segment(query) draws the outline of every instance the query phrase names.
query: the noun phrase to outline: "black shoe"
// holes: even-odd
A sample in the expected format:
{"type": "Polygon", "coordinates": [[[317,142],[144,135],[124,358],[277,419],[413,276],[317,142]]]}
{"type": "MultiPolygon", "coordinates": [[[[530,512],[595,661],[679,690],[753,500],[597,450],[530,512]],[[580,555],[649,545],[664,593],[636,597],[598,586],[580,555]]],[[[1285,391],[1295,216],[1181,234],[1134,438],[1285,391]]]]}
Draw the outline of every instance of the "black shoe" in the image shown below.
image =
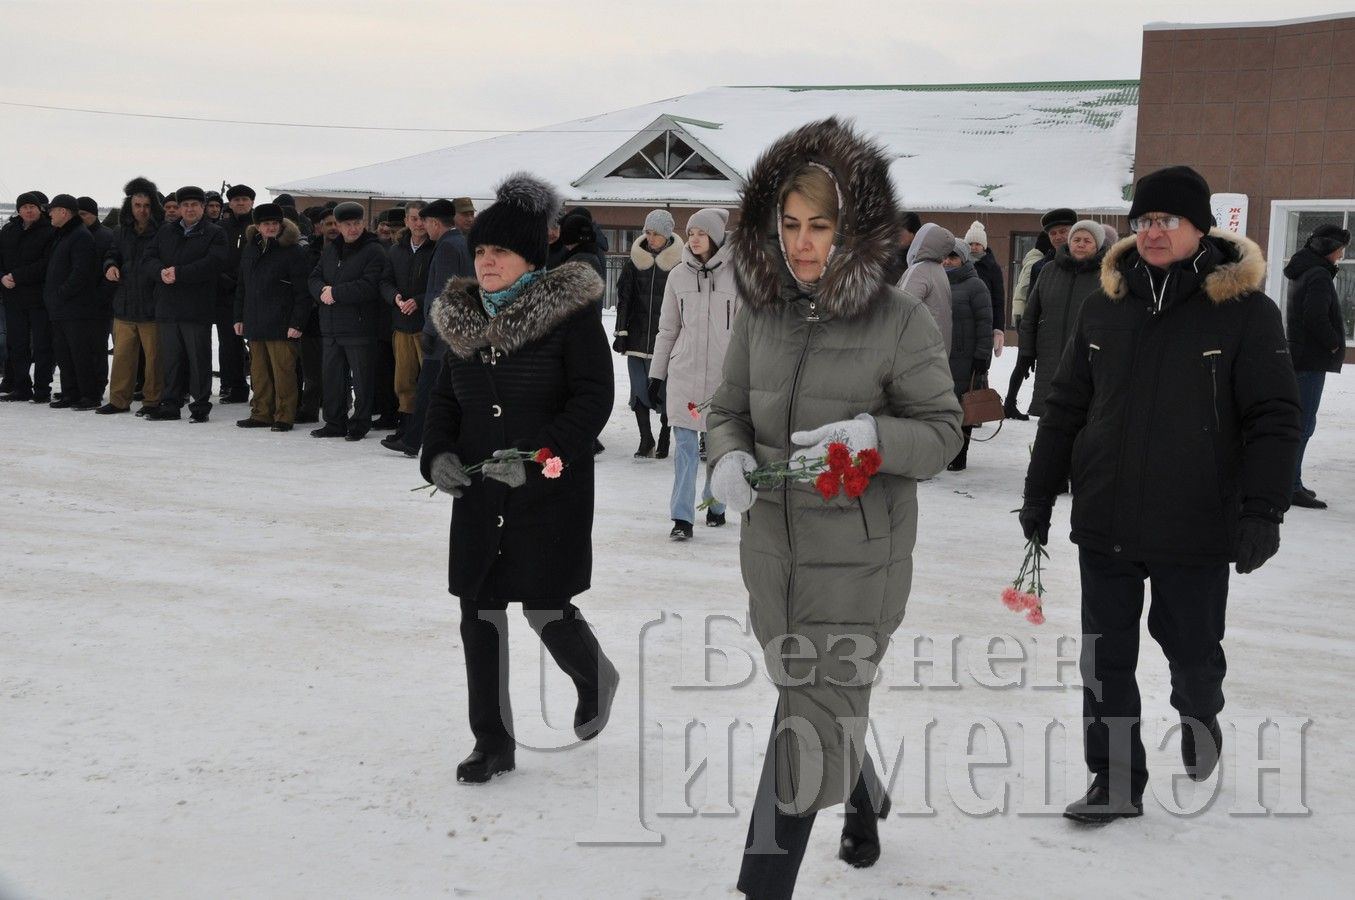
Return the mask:
{"type": "Polygon", "coordinates": [[[314,424],[319,422],[319,414],[315,412],[298,411],[294,421],[295,424],[314,424]]]}
{"type": "Polygon", "coordinates": [[[270,431],[275,432],[288,432],[293,430],[293,424],[286,422],[274,422],[270,427],[270,431]]]}
{"type": "Polygon", "coordinates": [[[967,453],[962,452],[954,458],[946,467],[948,471],[964,471],[967,467],[967,453]]]}
{"type": "Polygon", "coordinates": [[[345,441],[354,442],[364,439],[368,432],[368,428],[354,428],[347,431],[345,435],[345,441]]]}
{"type": "Polygon", "coordinates": [[[670,448],[670,426],[662,426],[660,431],[655,453],[653,458],[660,459],[664,459],[668,457],[670,448]]]}
{"type": "Polygon", "coordinates": [[[242,391],[222,391],[219,398],[220,404],[231,404],[244,403],[248,402],[249,396],[248,390],[242,391]]]}
{"type": "Polygon", "coordinates": [[[1327,504],[1323,501],[1317,498],[1315,494],[1307,493],[1301,491],[1294,491],[1291,495],[1291,506],[1312,509],[1324,509],[1328,508],[1327,504]]]}
{"type": "Polygon", "coordinates": [[[486,753],[475,750],[457,766],[456,774],[458,783],[471,784],[487,783],[494,776],[515,770],[514,750],[510,750],[496,753],[486,753]]]}
{"type": "Polygon", "coordinates": [[[144,401],[144,392],[139,389],[134,391],[131,399],[134,401],[144,401]]]}
{"type": "Polygon", "coordinates": [[[244,428],[270,428],[274,423],[255,419],[253,417],[236,421],[237,427],[244,428]]]}
{"type": "Polygon", "coordinates": [[[101,405],[101,399],[86,398],[78,400],[71,408],[80,411],[85,411],[98,410],[101,405]]]}
{"type": "Polygon", "coordinates": [[[1096,826],[1104,826],[1117,819],[1142,816],[1142,800],[1112,800],[1108,788],[1095,782],[1084,797],[1068,805],[1064,813],[1064,817],[1081,824],[1096,826]]]}
{"type": "Polygon", "coordinates": [[[1030,416],[1021,412],[1014,406],[1004,406],[1004,414],[1006,419],[1022,421],[1028,421],[1030,416]]]}
{"type": "Polygon", "coordinates": [[[857,868],[868,868],[877,862],[880,856],[880,846],[878,834],[878,821],[886,819],[892,808],[892,802],[887,793],[883,798],[878,814],[868,808],[862,811],[851,812],[844,815],[844,823],[838,858],[857,868]]]}
{"type": "Polygon", "coordinates": [[[176,408],[168,408],[164,406],[159,406],[144,411],[144,419],[150,421],[163,421],[178,420],[182,417],[180,410],[176,408]]]}
{"type": "Polygon", "coordinates": [[[706,525],[709,527],[723,527],[726,523],[726,517],[724,513],[716,513],[711,509],[706,510],[706,525]]]}
{"type": "Polygon", "coordinates": [[[311,431],[310,436],[317,438],[338,438],[347,436],[347,430],[343,427],[326,424],[325,426],[311,431]]]}
{"type": "Polygon", "coordinates": [[[205,412],[192,412],[189,419],[190,423],[205,423],[209,421],[209,414],[205,412]]]}
{"type": "Polygon", "coordinates": [[[400,425],[398,415],[391,413],[378,416],[372,423],[371,430],[382,431],[396,430],[400,425]]]}
{"type": "Polygon", "coordinates": [[[35,395],[30,392],[12,393],[0,396],[0,401],[7,402],[19,402],[34,401],[35,395]]]}
{"type": "Polygon", "coordinates": [[[121,413],[125,413],[130,411],[130,407],[118,407],[110,402],[99,407],[95,410],[96,414],[109,415],[121,413]]]}
{"type": "Polygon", "coordinates": [[[671,540],[678,541],[684,541],[690,539],[694,536],[693,527],[692,523],[682,520],[674,520],[674,525],[669,535],[671,540]]]}
{"type": "Polygon", "coordinates": [[[1213,717],[1208,723],[1204,723],[1210,739],[1197,747],[1195,730],[1192,726],[1197,720],[1182,718],[1181,753],[1186,773],[1195,782],[1206,780],[1213,772],[1217,765],[1221,754],[1222,734],[1217,717],[1213,717]]]}
{"type": "Polygon", "coordinates": [[[605,446],[600,443],[600,441],[595,438],[593,441],[593,455],[596,456],[604,452],[605,446]]]}
{"type": "Polygon", "coordinates": [[[418,451],[408,445],[404,442],[403,438],[397,435],[391,435],[381,439],[380,444],[387,449],[401,453],[408,457],[413,458],[418,456],[418,451]]]}
{"type": "Polygon", "coordinates": [[[64,398],[48,401],[49,408],[56,409],[63,409],[75,407],[77,400],[63,397],[64,398]]]}
{"type": "Polygon", "coordinates": [[[144,418],[154,412],[158,407],[148,406],[143,403],[143,406],[138,409],[135,413],[135,416],[144,418]]]}

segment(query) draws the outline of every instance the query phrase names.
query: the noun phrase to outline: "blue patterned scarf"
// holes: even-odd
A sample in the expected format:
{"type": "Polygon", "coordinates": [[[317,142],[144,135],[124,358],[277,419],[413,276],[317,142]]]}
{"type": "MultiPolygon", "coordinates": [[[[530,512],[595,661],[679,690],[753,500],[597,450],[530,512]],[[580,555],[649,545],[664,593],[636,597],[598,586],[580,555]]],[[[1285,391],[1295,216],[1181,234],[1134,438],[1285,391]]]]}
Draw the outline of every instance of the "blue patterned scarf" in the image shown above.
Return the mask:
{"type": "Polygon", "coordinates": [[[510,286],[497,292],[487,292],[482,289],[480,293],[483,307],[487,315],[492,318],[508,306],[528,287],[545,274],[543,268],[526,272],[510,286]]]}

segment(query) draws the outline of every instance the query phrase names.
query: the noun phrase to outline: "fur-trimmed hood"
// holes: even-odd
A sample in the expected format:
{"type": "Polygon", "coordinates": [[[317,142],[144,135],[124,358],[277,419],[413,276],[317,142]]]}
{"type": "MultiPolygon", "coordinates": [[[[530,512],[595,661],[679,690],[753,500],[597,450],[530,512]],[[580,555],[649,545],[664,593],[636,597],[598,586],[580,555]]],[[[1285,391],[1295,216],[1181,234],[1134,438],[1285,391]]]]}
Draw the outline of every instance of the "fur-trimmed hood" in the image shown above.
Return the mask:
{"type": "MultiPolygon", "coordinates": [[[[1202,289],[1211,302],[1218,304],[1233,301],[1262,290],[1266,275],[1266,264],[1260,247],[1250,239],[1219,228],[1213,228],[1201,242],[1201,249],[1196,255],[1175,265],[1202,277],[1202,289]]],[[[1129,294],[1128,273],[1141,267],[1145,270],[1149,267],[1138,254],[1135,237],[1131,235],[1117,242],[1106,252],[1101,268],[1101,288],[1111,300],[1121,300],[1129,294]]]]}
{"type": "Polygon", "coordinates": [[[741,192],[740,226],[725,245],[733,247],[740,296],[754,308],[772,308],[802,293],[786,263],[779,236],[779,194],[783,185],[806,163],[818,163],[834,176],[842,200],[833,255],[813,291],[820,310],[829,316],[850,319],[863,315],[877,298],[884,300],[885,272],[897,248],[896,200],[889,174],[889,156],[881,146],[834,117],[802,126],[777,140],[755,163],[741,192]]]}
{"type": "Polygon", "coordinates": [[[490,346],[506,354],[511,354],[526,345],[545,336],[569,317],[599,300],[604,292],[603,282],[592,267],[575,261],[550,270],[523,291],[513,302],[491,319],[484,310],[477,281],[469,278],[452,279],[432,306],[429,316],[438,333],[456,356],[468,360],[479,349],[490,346]]]}
{"type": "Polygon", "coordinates": [[[132,196],[136,194],[145,194],[150,198],[152,229],[165,221],[165,216],[158,189],[155,183],[143,177],[135,177],[124,185],[124,198],[119,212],[118,223],[120,227],[134,227],[134,220],[132,212],[132,196]]]}
{"type": "Polygon", "coordinates": [[[670,236],[668,245],[656,255],[647,249],[646,237],[642,234],[634,242],[630,251],[630,259],[639,271],[647,270],[656,264],[663,272],[669,272],[682,261],[685,244],[674,236],[670,236]]]}
{"type": "MultiPolygon", "coordinates": [[[[282,221],[282,228],[277,239],[278,245],[284,248],[294,246],[300,242],[301,236],[299,226],[285,217],[282,221]]],[[[253,243],[258,235],[258,229],[257,225],[252,224],[247,227],[245,234],[246,243],[253,243]]]]}

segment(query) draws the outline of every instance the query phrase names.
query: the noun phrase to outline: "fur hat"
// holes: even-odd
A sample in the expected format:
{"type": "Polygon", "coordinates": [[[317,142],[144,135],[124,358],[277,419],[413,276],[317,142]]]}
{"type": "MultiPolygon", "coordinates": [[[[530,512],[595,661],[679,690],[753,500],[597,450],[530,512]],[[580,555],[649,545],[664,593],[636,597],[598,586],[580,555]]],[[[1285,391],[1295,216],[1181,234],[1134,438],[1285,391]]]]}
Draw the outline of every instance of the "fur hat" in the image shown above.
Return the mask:
{"type": "Polygon", "coordinates": [[[347,201],[337,205],[334,210],[334,216],[338,222],[342,222],[356,220],[361,220],[365,218],[365,211],[362,205],[353,201],[347,201]]]}
{"type": "Polygon", "coordinates": [[[86,196],[81,196],[77,198],[77,204],[80,212],[87,212],[98,217],[99,209],[97,202],[92,197],[86,196]]]}
{"type": "Polygon", "coordinates": [[[225,195],[226,199],[229,200],[239,196],[245,196],[252,200],[256,199],[256,191],[247,185],[241,184],[235,184],[228,188],[225,195]]]}
{"type": "Polygon", "coordinates": [[[212,202],[210,201],[222,202],[223,198],[219,191],[210,190],[205,192],[205,202],[212,202]]]}
{"type": "Polygon", "coordinates": [[[1041,217],[1041,229],[1047,232],[1050,228],[1062,225],[1073,226],[1079,219],[1078,213],[1068,208],[1058,208],[1049,211],[1041,217]]]}
{"type": "Polygon", "coordinates": [[[665,238],[671,236],[674,230],[675,224],[672,214],[664,209],[655,209],[646,216],[643,227],[645,231],[652,231],[665,238]]]}
{"type": "Polygon", "coordinates": [[[283,193],[276,196],[273,201],[280,206],[290,206],[295,207],[295,198],[289,193],[283,193]]]}
{"type": "Polygon", "coordinates": [[[1350,242],[1350,232],[1332,224],[1326,224],[1318,227],[1305,243],[1305,246],[1322,256],[1327,256],[1339,248],[1348,246],[1350,242]]]}
{"type": "Polygon", "coordinates": [[[406,211],[402,206],[396,206],[385,211],[382,216],[382,221],[393,227],[403,227],[405,223],[406,211]]]}
{"type": "Polygon", "coordinates": [[[730,210],[722,208],[706,208],[696,212],[687,221],[686,230],[689,234],[693,228],[700,229],[708,235],[715,248],[722,246],[725,241],[725,234],[730,210]]]}
{"type": "Polygon", "coordinates": [[[978,221],[974,221],[970,226],[964,237],[965,244],[975,243],[979,243],[985,248],[989,247],[986,231],[982,223],[978,221]]]}
{"type": "Polygon", "coordinates": [[[183,186],[175,192],[175,196],[178,202],[195,201],[205,203],[207,199],[207,195],[200,187],[194,186],[183,186]]]}
{"type": "Polygon", "coordinates": [[[1099,247],[1105,246],[1106,236],[1104,227],[1101,224],[1091,220],[1080,220],[1071,226],[1068,236],[1070,240],[1073,234],[1079,231],[1085,231],[1091,235],[1098,249],[1099,247]]]}
{"type": "Polygon", "coordinates": [[[1153,211],[1186,218],[1202,233],[1208,233],[1213,225],[1209,186],[1200,174],[1188,166],[1173,166],[1156,171],[1140,178],[1135,186],[1133,199],[1129,215],[1131,220],[1153,211]]]}
{"type": "Polygon", "coordinates": [[[152,198],[156,198],[159,196],[156,184],[148,179],[139,176],[131,179],[124,186],[124,196],[128,197],[138,194],[144,194],[152,198]]]}
{"type": "Polygon", "coordinates": [[[47,205],[49,210],[60,208],[69,210],[72,214],[80,211],[77,198],[69,194],[63,193],[57,195],[52,198],[47,205]]]}
{"type": "Polygon", "coordinates": [[[161,197],[161,203],[178,203],[178,198],[177,191],[171,191],[161,197]]]}
{"type": "Polygon", "coordinates": [[[513,251],[538,268],[545,267],[548,255],[548,229],[552,217],[561,204],[555,189],[543,180],[526,172],[518,172],[510,175],[495,189],[496,201],[477,216],[468,236],[468,246],[473,256],[477,245],[492,245],[513,251]]]}
{"type": "Polygon", "coordinates": [[[590,214],[585,211],[576,210],[570,212],[561,220],[559,241],[564,245],[571,246],[594,242],[594,222],[590,214]]]}
{"type": "Polygon", "coordinates": [[[282,206],[275,203],[263,203],[254,207],[251,214],[253,224],[257,225],[267,221],[280,221],[285,218],[282,206]]]}
{"type": "Polygon", "coordinates": [[[440,221],[449,220],[453,217],[455,210],[453,202],[449,200],[439,198],[425,205],[421,212],[422,217],[427,218],[433,218],[440,221]]]}
{"type": "Polygon", "coordinates": [[[47,205],[39,191],[28,191],[18,195],[15,202],[16,209],[21,206],[31,204],[41,208],[47,205]]]}

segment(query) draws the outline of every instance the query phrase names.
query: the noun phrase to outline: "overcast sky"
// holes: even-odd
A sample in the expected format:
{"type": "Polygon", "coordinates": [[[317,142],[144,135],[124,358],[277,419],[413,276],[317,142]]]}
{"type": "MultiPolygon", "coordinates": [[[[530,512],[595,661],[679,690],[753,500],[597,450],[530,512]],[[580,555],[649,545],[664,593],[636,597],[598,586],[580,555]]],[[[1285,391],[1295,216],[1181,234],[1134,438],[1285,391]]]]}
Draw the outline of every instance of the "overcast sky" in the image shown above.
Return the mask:
{"type": "Polygon", "coordinates": [[[26,189],[93,195],[105,207],[121,201],[121,185],[134,174],[153,178],[163,192],[189,183],[218,188],[223,180],[262,187],[483,138],[479,133],[401,131],[397,128],[515,130],[561,122],[722,85],[775,84],[883,84],[1122,79],[1138,78],[1143,25],[1149,22],[1202,23],[1275,20],[1348,11],[1353,1],[1279,0],[1092,2],[961,0],[919,3],[890,0],[595,0],[591,2],[370,0],[185,2],[41,2],[0,0],[0,196],[7,201],[26,189]],[[26,108],[13,103],[174,116],[376,128],[369,131],[188,122],[26,108]]]}

